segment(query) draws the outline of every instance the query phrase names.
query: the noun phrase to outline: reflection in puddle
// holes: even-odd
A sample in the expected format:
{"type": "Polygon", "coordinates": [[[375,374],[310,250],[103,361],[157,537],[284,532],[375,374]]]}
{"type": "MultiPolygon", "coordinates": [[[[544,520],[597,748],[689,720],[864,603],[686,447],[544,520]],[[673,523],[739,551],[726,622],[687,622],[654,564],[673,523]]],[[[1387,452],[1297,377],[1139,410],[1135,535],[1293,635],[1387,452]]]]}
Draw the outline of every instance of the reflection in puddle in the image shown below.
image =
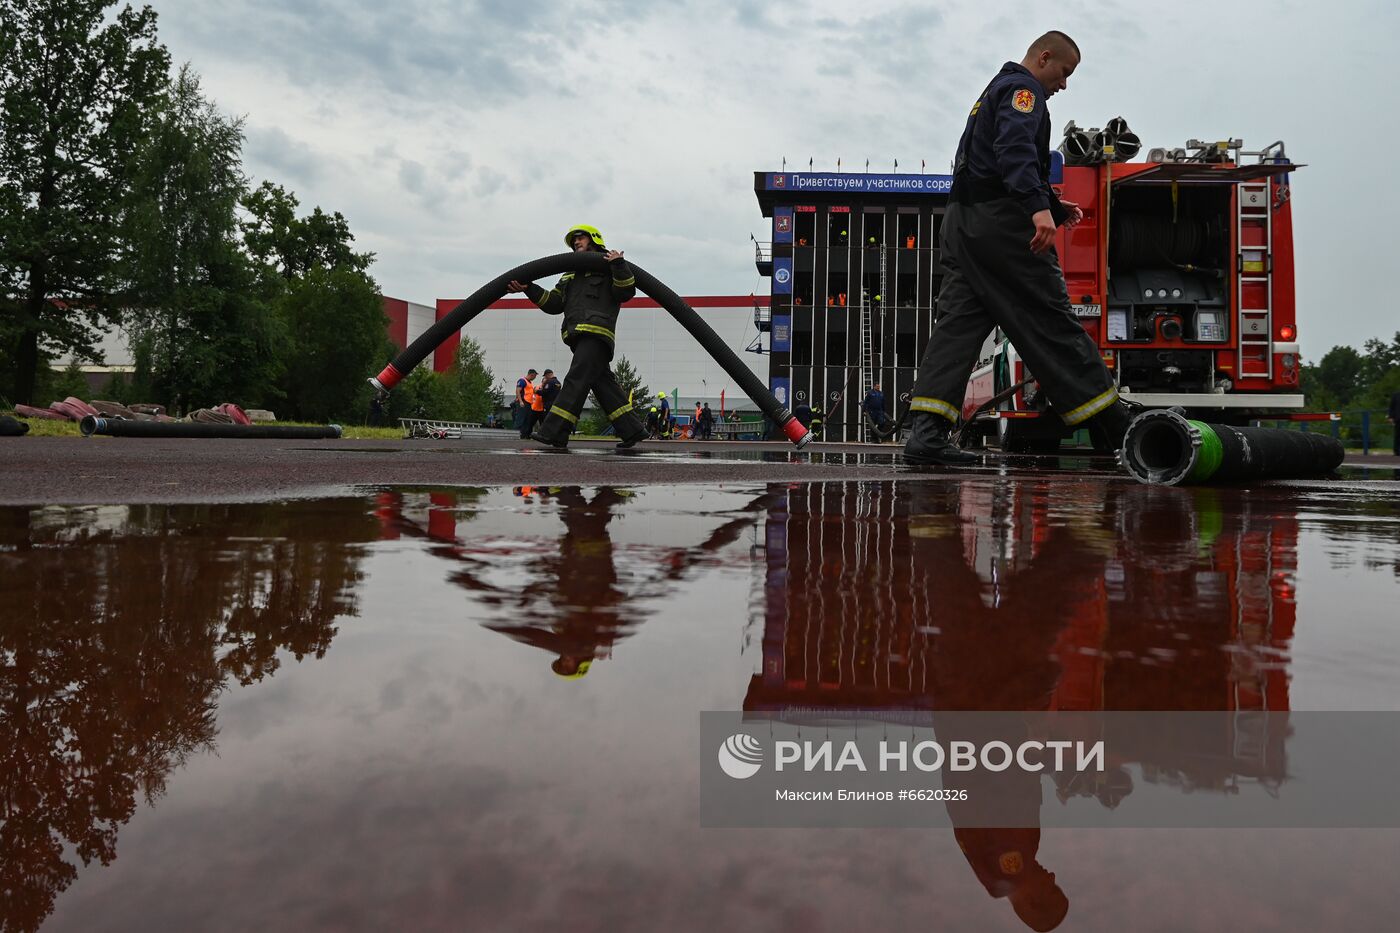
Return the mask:
{"type": "MultiPolygon", "coordinates": [[[[661,488],[387,489],[370,497],[258,505],[0,509],[0,914],[6,927],[91,926],[95,911],[176,922],[182,900],[151,877],[194,888],[204,865],[221,866],[231,924],[252,918],[239,892],[321,890],[332,904],[413,890],[415,899],[359,922],[441,919],[432,903],[472,906],[483,925],[542,926],[573,900],[566,892],[542,896],[524,877],[567,872],[604,902],[638,898],[645,915],[678,926],[709,926],[730,907],[688,903],[668,882],[681,874],[718,887],[745,871],[785,871],[809,884],[763,893],[782,902],[804,893],[805,910],[854,921],[883,904],[928,910],[932,889],[891,875],[866,875],[858,889],[836,885],[829,866],[882,865],[900,849],[880,832],[804,837],[828,868],[788,849],[780,833],[765,847],[698,830],[685,796],[695,794],[694,717],[699,710],[1288,710],[1299,705],[1295,679],[1305,670],[1311,708],[1373,707],[1399,687],[1400,636],[1389,626],[1400,567],[1400,505],[1365,488],[1158,489],[1093,479],[1005,478],[993,473],[954,480],[661,488]],[[446,885],[438,866],[403,857],[436,841],[450,865],[468,849],[525,873],[511,881],[481,871],[446,885]],[[379,874],[337,884],[347,811],[374,828],[364,855],[379,874]],[[243,847],[173,846],[194,814],[218,814],[243,847]],[[310,773],[294,813],[328,814],[315,832],[288,833],[286,796],[310,773]],[[294,853],[298,871],[279,870],[272,851],[294,853]],[[445,788],[477,787],[470,801],[445,788]]],[[[1123,877],[1086,877],[1042,854],[1039,787],[1019,828],[955,830],[962,867],[941,861],[940,911],[970,925],[1011,922],[1048,930],[1080,899],[1110,908],[1123,877]],[[1011,910],[967,898],[972,884],[1011,910]]],[[[1054,798],[1091,797],[1111,808],[1141,782],[1227,796],[1244,781],[1276,788],[1287,781],[1286,751],[1233,732],[1188,761],[1126,753],[1095,783],[1051,787],[1054,798]]],[[[289,907],[285,922],[316,919],[289,907]]]]}

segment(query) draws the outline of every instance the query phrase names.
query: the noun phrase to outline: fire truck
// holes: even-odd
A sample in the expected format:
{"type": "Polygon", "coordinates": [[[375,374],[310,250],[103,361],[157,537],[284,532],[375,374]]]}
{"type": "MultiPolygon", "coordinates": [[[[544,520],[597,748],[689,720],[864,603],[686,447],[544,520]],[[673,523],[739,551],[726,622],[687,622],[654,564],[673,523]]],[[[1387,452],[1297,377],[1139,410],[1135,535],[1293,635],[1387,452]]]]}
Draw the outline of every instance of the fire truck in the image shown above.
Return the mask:
{"type": "MultiPolygon", "coordinates": [[[[1141,145],[1119,117],[1102,130],[1081,131],[1071,121],[1060,148],[1065,163],[1056,194],[1081,206],[1085,219],[1072,229],[1061,228],[1056,243],[1072,307],[1115,378],[1123,397],[1151,407],[1182,406],[1190,415],[1219,423],[1242,424],[1259,417],[1290,417],[1302,411],[1289,178],[1300,167],[1289,160],[1282,141],[1248,152],[1239,138],[1211,143],[1192,139],[1183,149],[1150,149],[1144,162],[1129,162],[1141,145]]],[[[1053,413],[1015,348],[998,329],[991,335],[972,374],[962,413],[971,433],[1011,450],[1052,449],[1073,432],[1053,413]]]]}

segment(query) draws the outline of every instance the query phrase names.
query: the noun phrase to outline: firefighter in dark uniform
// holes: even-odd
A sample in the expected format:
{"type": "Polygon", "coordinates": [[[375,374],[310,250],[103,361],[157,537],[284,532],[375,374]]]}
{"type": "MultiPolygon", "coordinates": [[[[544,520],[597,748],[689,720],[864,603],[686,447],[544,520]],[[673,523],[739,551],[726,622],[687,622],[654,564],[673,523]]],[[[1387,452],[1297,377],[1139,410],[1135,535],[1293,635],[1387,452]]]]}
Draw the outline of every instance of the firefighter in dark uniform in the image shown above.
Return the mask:
{"type": "Polygon", "coordinates": [[[627,396],[610,368],[615,346],[615,332],[621,305],[636,294],[635,278],[621,251],[607,251],[602,234],[594,226],[576,225],[565,236],[565,243],[577,252],[592,251],[605,252],[610,265],[610,273],[565,273],[549,292],[534,283],[510,282],[510,292],[522,292],[546,313],[564,315],[560,335],[573,352],[573,360],[557,398],[532,436],[537,441],[562,450],[567,444],[591,389],[613,425],[621,448],[631,447],[647,436],[627,396]]]}
{"type": "Polygon", "coordinates": [[[881,384],[877,382],[873,384],[867,393],[862,403],[862,410],[876,442],[881,442],[893,433],[893,424],[885,409],[885,401],[881,384]]]}
{"type": "Polygon", "coordinates": [[[1396,392],[1391,396],[1387,415],[1387,419],[1393,426],[1393,441],[1392,445],[1394,454],[1400,457],[1400,392],[1396,392]]]}
{"type": "Polygon", "coordinates": [[[1050,119],[1045,100],[1064,87],[1081,59],[1077,45],[1065,34],[1053,30],[1035,41],[1020,64],[1007,62],[973,107],[957,150],[950,201],[940,232],[944,278],[938,299],[939,317],[919,369],[910,406],[911,433],[903,454],[911,463],[964,464],[978,457],[953,445],[949,434],[959,417],[970,372],[988,335],[997,325],[1007,334],[1065,424],[1090,426],[1117,448],[1130,418],[1095,344],[1070,310],[1065,282],[1053,244],[1057,226],[1078,224],[1083,215],[1078,205],[1059,200],[1050,187],[1050,119]]]}

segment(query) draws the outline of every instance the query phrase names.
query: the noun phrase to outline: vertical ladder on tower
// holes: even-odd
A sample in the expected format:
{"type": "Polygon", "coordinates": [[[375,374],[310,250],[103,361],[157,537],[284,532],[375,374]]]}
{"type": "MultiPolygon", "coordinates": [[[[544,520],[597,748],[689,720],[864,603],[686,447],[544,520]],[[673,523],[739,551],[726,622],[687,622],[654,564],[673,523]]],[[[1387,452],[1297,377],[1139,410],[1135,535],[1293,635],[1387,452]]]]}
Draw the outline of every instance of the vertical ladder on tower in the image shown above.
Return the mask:
{"type": "MultiPolygon", "coordinates": [[[[879,282],[879,290],[878,300],[881,325],[879,335],[882,352],[887,331],[886,326],[886,312],[889,296],[887,277],[887,267],[888,247],[882,240],[880,251],[879,282]]],[[[875,368],[879,367],[883,353],[876,354],[874,362],[875,368]]],[[[872,384],[876,381],[873,373],[870,380],[872,384]]]]}
{"type": "Polygon", "coordinates": [[[861,328],[861,363],[860,382],[862,399],[875,382],[879,363],[879,355],[875,349],[876,338],[873,327],[873,312],[875,303],[879,305],[883,335],[884,327],[884,309],[886,290],[886,247],[882,244],[880,248],[880,257],[878,293],[873,298],[868,293],[868,289],[862,289],[861,328]]]}
{"type": "Polygon", "coordinates": [[[1266,179],[1259,183],[1239,183],[1236,233],[1237,255],[1237,325],[1240,349],[1237,374],[1241,378],[1272,378],[1272,218],[1270,182],[1266,179]]]}

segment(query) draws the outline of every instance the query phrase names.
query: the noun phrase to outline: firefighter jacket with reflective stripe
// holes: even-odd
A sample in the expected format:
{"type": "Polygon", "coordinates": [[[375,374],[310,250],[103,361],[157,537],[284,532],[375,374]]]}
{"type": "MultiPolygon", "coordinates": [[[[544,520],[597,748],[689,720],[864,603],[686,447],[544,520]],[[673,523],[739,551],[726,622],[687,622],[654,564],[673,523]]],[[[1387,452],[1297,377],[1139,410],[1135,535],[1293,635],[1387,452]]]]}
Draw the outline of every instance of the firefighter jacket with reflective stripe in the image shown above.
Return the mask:
{"type": "Polygon", "coordinates": [[[554,288],[548,291],[531,282],[525,295],[546,313],[564,315],[560,334],[566,344],[571,345],[580,334],[596,334],[615,346],[615,329],[621,305],[636,294],[635,276],[626,260],[618,259],[609,263],[609,273],[565,273],[554,288]]]}

